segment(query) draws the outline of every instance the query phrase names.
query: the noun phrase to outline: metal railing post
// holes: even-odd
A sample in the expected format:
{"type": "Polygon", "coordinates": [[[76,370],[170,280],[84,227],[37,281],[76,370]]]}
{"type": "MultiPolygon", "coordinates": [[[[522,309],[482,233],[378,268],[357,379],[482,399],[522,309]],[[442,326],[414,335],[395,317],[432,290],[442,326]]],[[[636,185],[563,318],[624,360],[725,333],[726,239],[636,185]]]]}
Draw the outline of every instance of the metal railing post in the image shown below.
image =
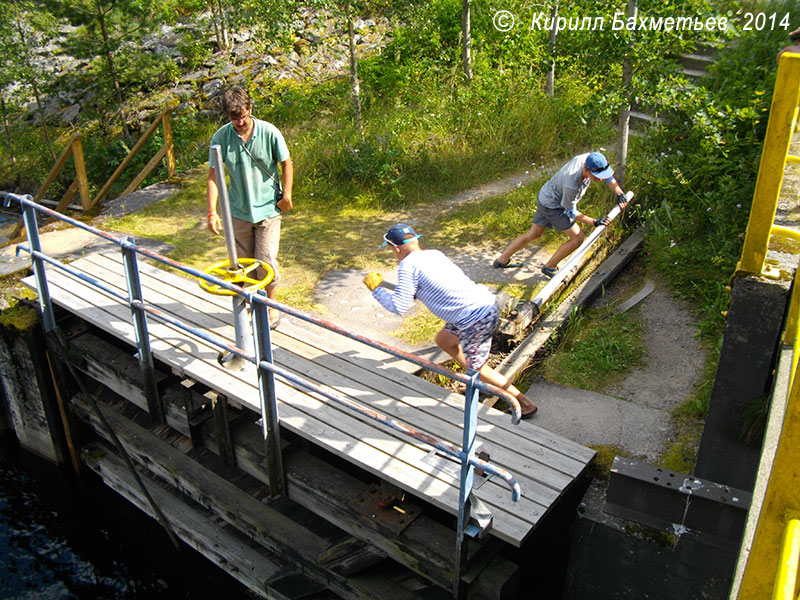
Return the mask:
{"type": "Polygon", "coordinates": [[[134,240],[130,237],[123,239],[121,243],[123,262],[128,290],[128,297],[134,326],[137,345],[139,362],[144,384],[144,390],[147,401],[150,418],[156,423],[164,423],[166,418],[165,411],[157,386],[155,375],[155,370],[147,325],[146,310],[145,312],[136,255],[136,246],[134,240]]]}
{"type": "Polygon", "coordinates": [[[764,264],[767,252],[783,179],[800,97],[800,88],[797,84],[800,79],[800,54],[786,53],[780,57],[775,85],[753,199],[740,260],[737,266],[737,272],[776,277],[780,271],[764,264]]]}
{"type": "MultiPolygon", "coordinates": [[[[42,317],[44,332],[49,333],[55,331],[55,321],[53,309],[45,273],[44,261],[37,254],[32,254],[32,262],[39,298],[39,304],[42,317]]],[[[38,232],[38,226],[35,208],[32,205],[21,201],[33,202],[31,196],[27,195],[21,198],[16,196],[22,207],[23,220],[31,250],[35,252],[41,253],[41,244],[38,232]]]]}
{"type": "MultiPolygon", "coordinates": [[[[223,233],[226,245],[230,269],[235,270],[241,268],[235,242],[232,218],[227,187],[225,180],[225,170],[220,145],[216,144],[211,147],[215,177],[218,193],[219,212],[223,227],[223,233]]],[[[234,318],[234,328],[237,347],[251,353],[253,347],[253,341],[247,323],[247,303],[243,297],[237,295],[232,297],[232,306],[234,318]]],[[[230,362],[222,364],[227,368],[240,371],[243,366],[240,361],[231,358],[230,362]]]]}
{"type": "Polygon", "coordinates": [[[796,600],[796,586],[798,571],[798,562],[800,558],[800,519],[790,519],[785,527],[781,549],[775,585],[772,596],[773,600],[796,600]]]}
{"type": "MultiPolygon", "coordinates": [[[[286,495],[285,473],[282,459],[280,429],[274,376],[273,372],[262,367],[262,362],[271,363],[273,362],[268,310],[266,303],[256,300],[252,304],[252,325],[257,371],[262,423],[262,432],[265,449],[270,493],[273,498],[286,495]]],[[[265,294],[262,290],[259,295],[265,294]]]]}
{"type": "Polygon", "coordinates": [[[477,415],[479,403],[479,391],[476,386],[480,373],[476,371],[471,375],[466,387],[466,394],[464,412],[463,438],[462,439],[458,518],[456,536],[456,560],[454,574],[453,593],[455,598],[460,598],[462,593],[462,574],[467,561],[467,549],[466,536],[470,526],[471,504],[471,496],[475,471],[472,461],[475,455],[475,445],[477,437],[477,415]]]}

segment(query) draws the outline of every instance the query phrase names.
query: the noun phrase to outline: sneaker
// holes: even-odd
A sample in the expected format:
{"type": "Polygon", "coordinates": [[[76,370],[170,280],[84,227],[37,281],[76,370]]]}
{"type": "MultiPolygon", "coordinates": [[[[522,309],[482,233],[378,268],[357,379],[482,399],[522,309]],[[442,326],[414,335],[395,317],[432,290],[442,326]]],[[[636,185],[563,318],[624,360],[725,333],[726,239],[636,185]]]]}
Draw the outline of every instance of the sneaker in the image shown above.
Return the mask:
{"type": "Polygon", "coordinates": [[[542,274],[546,276],[547,278],[551,278],[556,274],[558,270],[556,268],[552,268],[545,265],[544,264],[541,268],[541,270],[542,274]]]}
{"type": "Polygon", "coordinates": [[[511,262],[510,260],[504,263],[496,259],[491,265],[495,268],[517,268],[522,266],[522,262],[511,262]]]}

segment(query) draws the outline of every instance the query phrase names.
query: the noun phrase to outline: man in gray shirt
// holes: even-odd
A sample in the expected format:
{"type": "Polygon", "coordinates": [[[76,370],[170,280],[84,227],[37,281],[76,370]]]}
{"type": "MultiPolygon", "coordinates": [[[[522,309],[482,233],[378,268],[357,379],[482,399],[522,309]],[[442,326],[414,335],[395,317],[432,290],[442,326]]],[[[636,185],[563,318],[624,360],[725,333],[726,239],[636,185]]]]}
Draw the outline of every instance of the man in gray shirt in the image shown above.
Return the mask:
{"type": "Polygon", "coordinates": [[[623,191],[613,176],[613,171],[604,155],[597,151],[576,156],[564,165],[539,191],[537,197],[537,208],[530,230],[514,239],[497,259],[492,263],[495,268],[520,267],[521,263],[512,263],[510,260],[513,254],[531,242],[539,238],[547,227],[551,226],[558,231],[565,231],[569,237],[542,267],[542,273],[550,279],[557,271],[557,265],[583,243],[585,237],[578,223],[597,226],[611,223],[606,216],[594,219],[577,210],[577,206],[592,181],[604,181],[616,196],[618,204],[623,208],[627,205],[627,200],[623,191]]]}

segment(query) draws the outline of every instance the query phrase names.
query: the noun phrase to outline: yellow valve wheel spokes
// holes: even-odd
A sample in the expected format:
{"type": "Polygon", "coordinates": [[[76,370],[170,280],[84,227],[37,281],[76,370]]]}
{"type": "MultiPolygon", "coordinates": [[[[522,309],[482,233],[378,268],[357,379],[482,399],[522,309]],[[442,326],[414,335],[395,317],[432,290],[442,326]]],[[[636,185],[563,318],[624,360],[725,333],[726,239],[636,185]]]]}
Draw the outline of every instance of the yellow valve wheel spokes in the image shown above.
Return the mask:
{"type": "MultiPolygon", "coordinates": [[[[204,269],[204,273],[208,274],[223,280],[227,283],[241,287],[243,291],[253,291],[265,288],[274,279],[274,269],[266,262],[252,258],[239,258],[240,269],[232,269],[229,260],[219,262],[204,269]],[[253,275],[258,268],[263,268],[267,275],[262,279],[255,279],[253,275]]],[[[233,295],[235,293],[217,284],[213,284],[204,280],[200,279],[199,284],[202,289],[216,295],[233,295]]]]}

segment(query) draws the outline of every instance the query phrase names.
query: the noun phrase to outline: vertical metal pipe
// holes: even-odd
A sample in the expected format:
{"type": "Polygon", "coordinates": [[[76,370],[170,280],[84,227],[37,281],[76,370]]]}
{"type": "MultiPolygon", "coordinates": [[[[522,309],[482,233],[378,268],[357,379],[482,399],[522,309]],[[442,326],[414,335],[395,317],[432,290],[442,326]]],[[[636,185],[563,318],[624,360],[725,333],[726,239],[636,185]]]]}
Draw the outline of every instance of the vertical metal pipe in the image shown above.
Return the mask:
{"type": "Polygon", "coordinates": [[[453,584],[454,597],[459,598],[462,593],[461,582],[463,571],[466,565],[467,553],[467,546],[465,538],[470,523],[471,505],[470,499],[473,486],[474,474],[474,467],[471,462],[474,457],[477,432],[477,413],[479,397],[479,391],[476,385],[479,378],[479,371],[474,371],[470,376],[470,380],[467,384],[464,412],[464,421],[461,460],[458,519],[456,535],[456,567],[454,573],[455,580],[453,584]]]}
{"type": "Polygon", "coordinates": [[[216,144],[211,146],[212,156],[214,160],[215,178],[218,191],[218,197],[219,209],[227,250],[230,265],[232,269],[238,269],[239,265],[237,252],[233,232],[233,227],[227,187],[225,180],[225,170],[221,152],[221,146],[216,144]]]}
{"type": "MultiPolygon", "coordinates": [[[[252,320],[253,337],[255,341],[255,355],[258,367],[258,383],[262,417],[262,432],[266,455],[270,493],[273,498],[286,495],[285,473],[282,459],[279,420],[274,376],[272,372],[261,367],[262,362],[273,363],[268,308],[265,302],[255,299],[253,303],[252,320]]],[[[265,295],[262,289],[258,296],[265,295]]]]}
{"type": "Polygon", "coordinates": [[[145,395],[147,400],[150,417],[154,422],[165,423],[165,412],[156,383],[155,372],[147,325],[146,313],[143,308],[133,305],[134,302],[143,302],[143,298],[140,281],[134,240],[129,237],[122,240],[121,245],[130,306],[135,331],[139,362],[143,378],[145,395]]]}
{"type": "Polygon", "coordinates": [[[38,292],[40,309],[42,317],[44,331],[51,334],[56,328],[53,309],[45,272],[45,267],[43,259],[34,253],[42,251],[40,239],[38,233],[38,226],[35,207],[22,201],[32,202],[32,198],[29,194],[21,198],[16,196],[10,195],[18,200],[22,206],[23,218],[28,240],[32,251],[32,264],[38,292]]]}
{"type": "MultiPolygon", "coordinates": [[[[220,145],[215,144],[211,147],[215,171],[215,178],[218,190],[219,210],[225,238],[230,268],[235,269],[240,268],[233,230],[233,225],[225,176],[225,172],[220,145]]],[[[246,300],[239,296],[234,296],[232,302],[236,345],[243,350],[251,351],[253,347],[253,342],[247,322],[246,300]]],[[[241,370],[242,366],[239,361],[232,359],[227,362],[223,362],[223,366],[235,370],[241,370]]]]}
{"type": "Polygon", "coordinates": [[[237,347],[249,354],[253,354],[253,338],[250,330],[246,298],[235,294],[232,299],[234,320],[235,338],[235,343],[237,347]]]}

